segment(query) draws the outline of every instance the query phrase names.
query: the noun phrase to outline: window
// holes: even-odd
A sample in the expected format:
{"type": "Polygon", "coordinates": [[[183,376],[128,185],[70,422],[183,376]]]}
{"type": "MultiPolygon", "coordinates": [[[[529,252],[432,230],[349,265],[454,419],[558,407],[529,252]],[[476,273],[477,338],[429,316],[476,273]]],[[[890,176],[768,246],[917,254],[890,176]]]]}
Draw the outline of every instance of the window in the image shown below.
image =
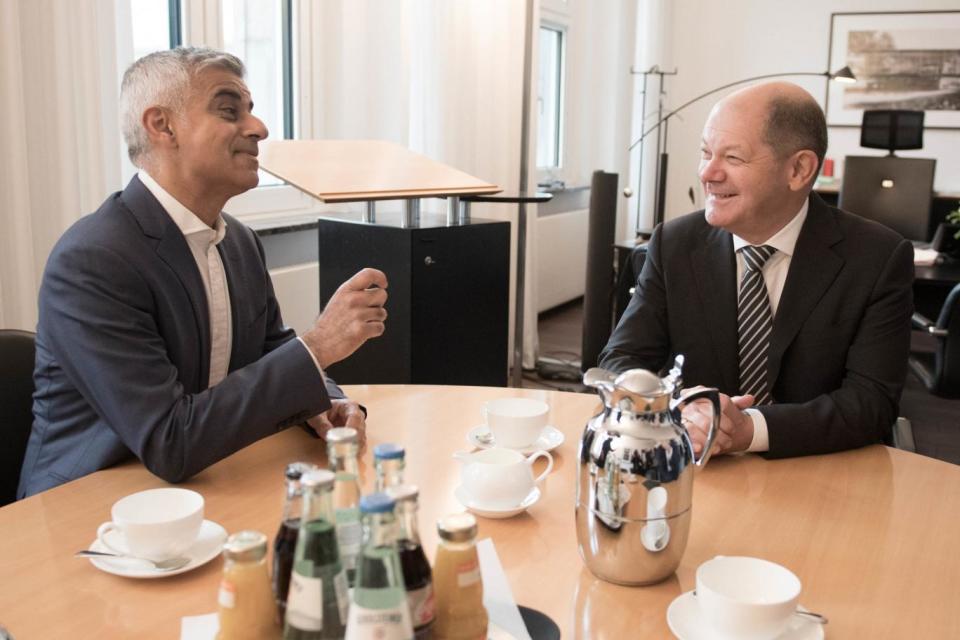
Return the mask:
{"type": "Polygon", "coordinates": [[[180,0],[168,0],[168,2],[159,2],[155,0],[131,0],[131,30],[134,60],[154,51],[176,47],[182,42],[182,35],[180,9],[180,0]]]}
{"type": "Polygon", "coordinates": [[[539,30],[538,114],[537,163],[538,168],[552,169],[561,167],[562,152],[563,86],[564,64],[565,32],[562,28],[543,24],[539,30]]]}

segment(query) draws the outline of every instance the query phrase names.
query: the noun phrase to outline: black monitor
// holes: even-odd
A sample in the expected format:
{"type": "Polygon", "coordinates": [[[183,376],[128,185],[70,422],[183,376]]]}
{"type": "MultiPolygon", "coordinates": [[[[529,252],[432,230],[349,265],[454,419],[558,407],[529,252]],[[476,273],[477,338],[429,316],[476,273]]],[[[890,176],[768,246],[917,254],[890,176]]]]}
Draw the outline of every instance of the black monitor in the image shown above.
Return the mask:
{"type": "Polygon", "coordinates": [[[895,150],[921,149],[923,145],[924,111],[898,110],[865,110],[863,114],[860,143],[861,147],[885,149],[892,155],[895,150]]]}
{"type": "Polygon", "coordinates": [[[932,159],[906,158],[885,156],[846,156],[844,164],[844,171],[839,198],[840,208],[881,223],[895,230],[907,239],[924,242],[929,241],[929,220],[936,160],[932,159]]]}

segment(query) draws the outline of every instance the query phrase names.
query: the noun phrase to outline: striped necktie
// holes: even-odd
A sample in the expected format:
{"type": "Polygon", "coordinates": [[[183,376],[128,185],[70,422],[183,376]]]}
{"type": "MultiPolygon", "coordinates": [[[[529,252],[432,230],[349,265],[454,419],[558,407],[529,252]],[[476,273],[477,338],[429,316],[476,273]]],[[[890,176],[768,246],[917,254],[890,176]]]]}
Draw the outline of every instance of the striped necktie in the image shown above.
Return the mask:
{"type": "Polygon", "coordinates": [[[748,245],[740,249],[744,266],[738,299],[739,377],[741,395],[749,394],[755,396],[755,405],[769,404],[771,400],[767,377],[767,359],[769,347],[769,339],[772,329],[772,318],[768,295],[762,271],[763,266],[776,250],[774,247],[764,245],[760,247],[748,245]]]}

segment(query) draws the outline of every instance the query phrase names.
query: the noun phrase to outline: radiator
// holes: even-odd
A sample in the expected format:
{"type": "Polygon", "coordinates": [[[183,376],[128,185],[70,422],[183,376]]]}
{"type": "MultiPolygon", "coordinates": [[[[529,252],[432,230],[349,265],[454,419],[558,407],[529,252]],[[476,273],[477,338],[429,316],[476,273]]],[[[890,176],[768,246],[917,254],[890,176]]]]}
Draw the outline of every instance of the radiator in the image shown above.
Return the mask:
{"type": "Polygon", "coordinates": [[[589,213],[587,209],[544,215],[537,218],[538,263],[537,268],[538,298],[538,312],[544,311],[584,295],[585,285],[588,224],[589,213]]]}
{"type": "Polygon", "coordinates": [[[311,328],[320,309],[319,294],[319,266],[317,262],[297,264],[269,271],[284,323],[294,329],[300,335],[311,328]]]}

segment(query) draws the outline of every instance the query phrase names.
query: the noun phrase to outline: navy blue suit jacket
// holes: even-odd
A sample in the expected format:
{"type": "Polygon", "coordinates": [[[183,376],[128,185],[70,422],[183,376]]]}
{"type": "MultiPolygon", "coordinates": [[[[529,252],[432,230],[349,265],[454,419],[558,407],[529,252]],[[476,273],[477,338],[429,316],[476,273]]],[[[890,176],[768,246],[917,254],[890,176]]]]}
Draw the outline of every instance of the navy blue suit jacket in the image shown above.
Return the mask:
{"type": "Polygon", "coordinates": [[[330,407],[330,397],[343,397],[334,383],[328,390],[308,351],[283,324],[258,238],[251,230],[226,214],[227,233],[218,246],[226,273],[231,300],[233,341],[228,377],[208,389],[210,344],[209,317],[202,279],[183,234],[153,196],[135,176],[123,192],[113,194],[96,212],[79,220],[59,239],[48,260],[40,289],[35,372],[34,421],[21,474],[18,496],[30,495],[137,456],[152,473],[171,483],[181,481],[243,447],[330,407]]]}
{"type": "MultiPolygon", "coordinates": [[[[826,205],[818,195],[812,193],[806,220],[800,232],[773,324],[768,355],[768,377],[775,403],[758,408],[768,421],[769,457],[815,454],[853,448],[887,439],[898,414],[898,404],[907,369],[912,309],[913,249],[909,242],[882,225],[826,205]]],[[[600,366],[617,372],[639,366],[656,372],[671,362],[676,354],[686,355],[683,377],[687,383],[716,387],[728,395],[739,395],[736,261],[731,233],[708,225],[701,211],[663,223],[654,231],[633,298],[600,357],[600,366]]]]}

